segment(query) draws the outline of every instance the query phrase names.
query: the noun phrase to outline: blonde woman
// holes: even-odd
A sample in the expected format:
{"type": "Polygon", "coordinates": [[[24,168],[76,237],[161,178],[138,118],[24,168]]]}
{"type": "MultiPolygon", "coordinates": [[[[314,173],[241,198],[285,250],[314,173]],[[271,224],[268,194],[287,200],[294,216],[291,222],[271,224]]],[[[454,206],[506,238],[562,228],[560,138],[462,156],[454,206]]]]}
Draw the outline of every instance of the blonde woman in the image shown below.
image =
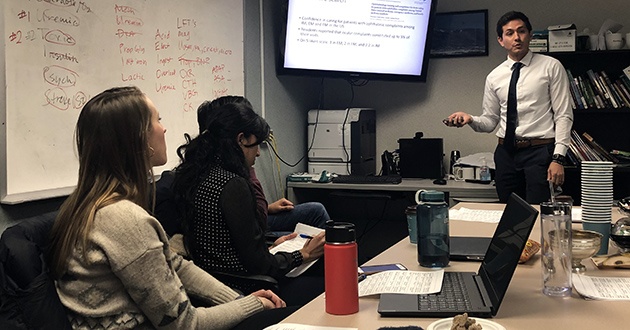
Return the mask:
{"type": "Polygon", "coordinates": [[[167,237],[158,221],[148,213],[150,207],[148,178],[152,177],[152,167],[166,164],[165,129],[160,122],[159,114],[151,100],[136,87],[125,87],[106,90],[93,98],[83,107],[77,123],[75,135],[80,164],[78,186],[61,207],[51,233],[50,263],[56,279],[58,293],[74,329],[228,329],[261,310],[285,306],[284,302],[270,291],[258,291],[249,296],[243,297],[170,250],[167,237]],[[188,296],[198,299],[210,307],[193,307],[188,296]]]}

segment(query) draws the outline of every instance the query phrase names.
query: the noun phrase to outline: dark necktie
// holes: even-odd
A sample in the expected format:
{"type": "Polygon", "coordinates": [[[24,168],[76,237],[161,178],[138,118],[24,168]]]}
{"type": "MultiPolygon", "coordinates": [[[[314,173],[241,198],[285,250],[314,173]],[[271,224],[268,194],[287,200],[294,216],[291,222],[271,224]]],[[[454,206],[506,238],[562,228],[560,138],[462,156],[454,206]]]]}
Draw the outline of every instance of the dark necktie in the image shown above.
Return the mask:
{"type": "Polygon", "coordinates": [[[517,110],[516,85],[519,78],[520,70],[523,64],[519,62],[515,62],[512,68],[512,74],[509,87],[507,106],[507,115],[506,130],[504,140],[504,146],[510,151],[514,150],[516,141],[515,138],[515,132],[518,115],[517,110]]]}

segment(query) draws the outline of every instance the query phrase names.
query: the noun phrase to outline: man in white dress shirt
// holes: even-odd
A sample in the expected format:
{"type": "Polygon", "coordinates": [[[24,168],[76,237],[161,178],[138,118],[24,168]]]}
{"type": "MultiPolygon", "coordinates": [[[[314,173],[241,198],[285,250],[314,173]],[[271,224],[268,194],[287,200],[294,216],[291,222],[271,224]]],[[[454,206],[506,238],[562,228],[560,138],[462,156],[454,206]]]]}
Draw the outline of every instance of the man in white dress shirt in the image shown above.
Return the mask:
{"type": "Polygon", "coordinates": [[[536,204],[550,199],[550,189],[547,181],[552,181],[556,187],[564,183],[564,165],[566,153],[570,144],[570,133],[573,121],[573,114],[570,99],[569,83],[565,69],[559,61],[551,57],[529,51],[529,44],[532,38],[532,28],[528,18],[523,13],[512,11],[502,15],[497,24],[498,41],[507,52],[507,60],[495,68],[486,78],[483,102],[483,111],[481,116],[472,116],[463,112],[452,113],[445,121],[446,126],[461,127],[467,124],[475,131],[491,133],[498,126],[496,134],[499,139],[494,156],[496,168],[495,177],[497,193],[501,202],[505,203],[512,191],[531,203],[536,204]]]}

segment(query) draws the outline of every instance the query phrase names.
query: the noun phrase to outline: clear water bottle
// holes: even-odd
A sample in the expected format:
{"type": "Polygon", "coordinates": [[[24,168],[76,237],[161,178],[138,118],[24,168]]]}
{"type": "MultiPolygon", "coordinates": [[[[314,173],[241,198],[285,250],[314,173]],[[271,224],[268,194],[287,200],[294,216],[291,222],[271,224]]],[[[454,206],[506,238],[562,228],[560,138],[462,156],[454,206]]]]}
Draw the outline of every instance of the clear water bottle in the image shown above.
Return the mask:
{"type": "Polygon", "coordinates": [[[485,157],[483,157],[481,158],[482,162],[482,166],[480,168],[480,180],[483,181],[491,181],[491,175],[490,170],[487,164],[485,157]]]}
{"type": "Polygon", "coordinates": [[[453,171],[453,167],[459,159],[461,156],[461,155],[460,151],[456,150],[452,150],[451,152],[450,159],[450,167],[449,174],[454,174],[453,171]]]}
{"type": "Polygon", "coordinates": [[[571,264],[572,254],[572,226],[571,213],[572,207],[571,203],[561,202],[544,202],[540,204],[541,224],[541,260],[543,280],[543,291],[546,295],[555,296],[570,296],[572,291],[572,268],[571,264]]]}
{"type": "Polygon", "coordinates": [[[450,243],[449,228],[448,205],[445,201],[443,192],[435,191],[420,191],[420,199],[416,193],[417,209],[417,219],[418,241],[417,245],[418,253],[418,262],[422,267],[440,268],[448,265],[450,256],[450,243]]]}

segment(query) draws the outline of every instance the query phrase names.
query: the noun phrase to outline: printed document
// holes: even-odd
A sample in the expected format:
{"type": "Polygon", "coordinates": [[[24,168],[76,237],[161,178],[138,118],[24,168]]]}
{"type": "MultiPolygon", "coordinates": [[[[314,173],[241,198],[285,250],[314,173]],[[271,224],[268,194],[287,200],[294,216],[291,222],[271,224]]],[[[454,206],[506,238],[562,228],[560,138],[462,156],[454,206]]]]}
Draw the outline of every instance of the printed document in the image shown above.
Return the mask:
{"type": "Polygon", "coordinates": [[[338,327],[318,326],[314,326],[301,324],[287,323],[280,323],[282,324],[271,325],[263,330],[359,330],[356,328],[338,327]]]}
{"type": "Polygon", "coordinates": [[[493,210],[473,209],[469,209],[463,207],[459,209],[453,209],[449,210],[449,220],[459,220],[479,222],[494,223],[498,223],[500,220],[504,210],[493,210]]]}
{"type": "MultiPolygon", "coordinates": [[[[324,231],[324,229],[319,228],[307,225],[302,223],[298,223],[295,228],[294,232],[299,234],[293,239],[286,241],[270,250],[271,253],[274,254],[278,252],[292,252],[300,249],[304,246],[308,239],[300,236],[300,234],[310,236],[314,236],[324,231]]],[[[284,276],[291,277],[296,277],[302,274],[318,260],[317,258],[316,260],[309,262],[304,263],[290,271],[284,276]]]]}
{"type": "MultiPolygon", "coordinates": [[[[503,211],[501,210],[468,209],[468,208],[463,207],[459,209],[449,209],[449,220],[458,220],[479,222],[496,223],[500,221],[503,211]]],[[[572,207],[572,222],[582,222],[582,211],[581,207],[572,207]]]]}
{"type": "Polygon", "coordinates": [[[385,271],[370,275],[364,280],[359,283],[359,297],[377,294],[388,293],[413,294],[428,294],[440,292],[441,290],[444,273],[443,269],[435,271],[411,271],[401,270],[385,271]]]}
{"type": "Polygon", "coordinates": [[[573,274],[572,279],[573,285],[579,294],[587,298],[601,300],[630,300],[630,278],[624,277],[601,277],[589,276],[577,274],[573,274]]]}

